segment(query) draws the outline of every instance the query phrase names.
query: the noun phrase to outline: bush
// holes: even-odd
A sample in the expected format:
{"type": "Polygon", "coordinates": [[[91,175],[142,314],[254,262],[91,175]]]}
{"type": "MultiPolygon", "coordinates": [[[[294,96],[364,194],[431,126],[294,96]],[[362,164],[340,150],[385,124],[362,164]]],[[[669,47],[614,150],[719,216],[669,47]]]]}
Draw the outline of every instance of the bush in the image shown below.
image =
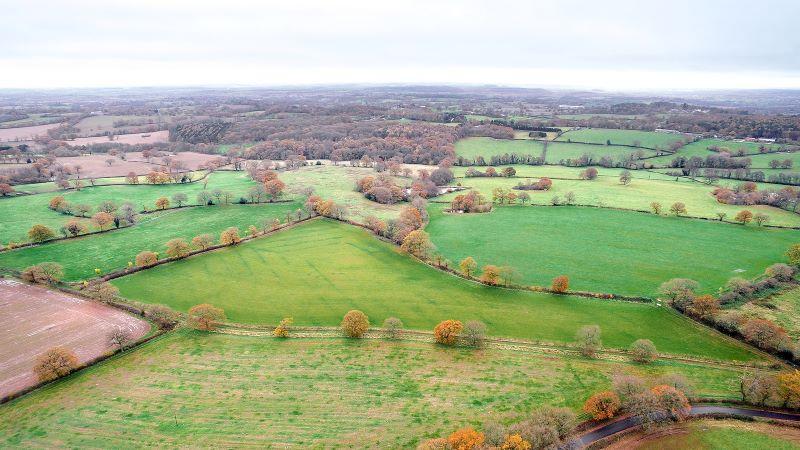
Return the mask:
{"type": "Polygon", "coordinates": [[[347,337],[354,338],[360,338],[369,330],[369,321],[367,315],[358,310],[350,310],[343,318],[341,325],[342,331],[347,337]]]}
{"type": "Polygon", "coordinates": [[[137,266],[142,267],[150,266],[154,264],[158,261],[158,257],[154,252],[150,251],[142,251],[136,256],[135,260],[137,266]]]}
{"type": "Polygon", "coordinates": [[[167,250],[166,251],[167,256],[174,258],[182,258],[186,256],[191,252],[191,248],[185,240],[181,238],[176,238],[167,242],[166,245],[167,250]]]}
{"type": "Polygon", "coordinates": [[[469,321],[464,325],[462,337],[464,344],[473,347],[481,347],[483,344],[485,339],[487,327],[483,322],[472,320],[474,321],[469,321]]]}
{"type": "Polygon", "coordinates": [[[118,288],[110,283],[104,282],[91,284],[82,291],[86,295],[100,300],[106,302],[112,301],[118,296],[119,292],[118,288]]]}
{"type": "Polygon", "coordinates": [[[462,323],[456,320],[446,320],[439,323],[434,329],[434,336],[437,343],[450,346],[455,344],[463,328],[462,323]]]}
{"type": "Polygon", "coordinates": [[[480,448],[486,438],[483,433],[477,431],[470,427],[467,427],[453,432],[448,438],[448,443],[453,450],[468,450],[480,448]]]}
{"type": "Polygon", "coordinates": [[[199,304],[190,308],[188,312],[188,321],[190,326],[198,330],[209,331],[215,330],[218,323],[226,319],[223,309],[215,307],[209,304],[199,304]]]}
{"type": "Polygon", "coordinates": [[[75,354],[71,351],[62,347],[56,347],[49,350],[37,358],[33,370],[40,382],[47,382],[67,375],[77,368],[78,364],[78,360],[75,354]]]}
{"type": "Polygon", "coordinates": [[[398,339],[403,329],[403,324],[401,320],[395,317],[391,317],[384,320],[383,327],[387,338],[392,339],[398,339]]]}
{"type": "Polygon", "coordinates": [[[559,293],[565,293],[569,288],[569,279],[566,275],[562,275],[554,278],[552,282],[551,288],[554,292],[559,293]]]}
{"type": "Polygon", "coordinates": [[[223,231],[220,236],[220,244],[225,245],[234,245],[242,241],[239,235],[239,231],[237,227],[230,227],[223,231]]]}
{"type": "Polygon", "coordinates": [[[603,420],[613,418],[620,408],[621,404],[619,397],[615,392],[609,391],[603,391],[593,395],[587,400],[583,406],[583,411],[591,415],[596,420],[603,420]]]}
{"type": "Polygon", "coordinates": [[[179,322],[180,314],[167,306],[158,304],[154,304],[152,305],[147,305],[144,310],[144,316],[149,319],[154,321],[162,328],[171,328],[179,322]]]}
{"type": "Polygon", "coordinates": [[[639,339],[633,343],[629,349],[629,351],[633,360],[640,363],[649,363],[655,360],[657,355],[657,351],[655,345],[649,339],[639,339]]]}
{"type": "Polygon", "coordinates": [[[600,327],[597,325],[587,325],[580,328],[576,335],[576,339],[578,347],[580,350],[581,354],[587,357],[595,357],[598,351],[602,348],[601,333],[600,327]]]}
{"type": "Polygon", "coordinates": [[[288,317],[283,319],[282,319],[278,326],[273,330],[273,336],[281,338],[289,338],[289,328],[293,322],[293,318],[288,317]]]}
{"type": "Polygon", "coordinates": [[[794,275],[794,268],[789,265],[781,263],[777,263],[770,266],[765,270],[765,274],[768,276],[776,279],[783,282],[791,281],[794,275]]]}
{"type": "Polygon", "coordinates": [[[502,443],[501,450],[530,450],[532,447],[531,443],[525,440],[518,434],[511,434],[513,435],[508,435],[504,442],[502,443]]]}
{"type": "Polygon", "coordinates": [[[47,226],[41,224],[37,224],[32,226],[28,232],[28,236],[31,241],[37,243],[41,242],[55,238],[55,232],[47,226]]]}
{"type": "Polygon", "coordinates": [[[59,282],[63,276],[63,270],[60,264],[52,262],[45,262],[32,266],[30,266],[23,270],[21,274],[21,278],[26,281],[30,282],[46,284],[51,284],[59,282]]]}

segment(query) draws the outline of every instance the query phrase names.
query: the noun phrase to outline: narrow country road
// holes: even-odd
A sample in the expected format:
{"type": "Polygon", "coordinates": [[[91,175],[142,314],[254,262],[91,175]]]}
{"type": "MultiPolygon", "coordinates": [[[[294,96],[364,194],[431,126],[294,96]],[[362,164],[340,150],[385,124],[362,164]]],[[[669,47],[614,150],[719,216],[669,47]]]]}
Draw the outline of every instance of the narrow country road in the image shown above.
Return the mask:
{"type": "MultiPolygon", "coordinates": [[[[800,422],[800,414],[796,414],[764,410],[735,407],[710,405],[699,405],[691,407],[690,416],[727,415],[742,417],[763,418],[785,420],[789,421],[800,422]]],[[[623,418],[599,428],[586,433],[574,439],[567,444],[566,448],[571,449],[579,449],[584,448],[593,443],[622,431],[635,427],[639,425],[639,420],[632,417],[623,417],[623,418]]]]}

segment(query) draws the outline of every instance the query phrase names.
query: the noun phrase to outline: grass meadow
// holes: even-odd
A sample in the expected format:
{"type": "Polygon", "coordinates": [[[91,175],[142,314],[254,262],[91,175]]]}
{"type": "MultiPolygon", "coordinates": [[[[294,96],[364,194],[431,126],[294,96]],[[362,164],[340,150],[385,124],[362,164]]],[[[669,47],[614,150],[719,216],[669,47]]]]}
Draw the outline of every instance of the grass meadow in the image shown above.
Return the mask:
{"type": "Polygon", "coordinates": [[[379,240],[362,229],[327,220],[316,220],[269,237],[142,271],[113,281],[124,297],[145,302],[162,303],[184,312],[197,303],[210,302],[225,310],[229,320],[242,323],[276,324],[284,317],[293,317],[297,325],[337,326],[346,312],[352,309],[363,310],[375,325],[392,316],[400,318],[408,328],[431,330],[441,319],[484,320],[491,335],[570,343],[579,327],[590,324],[602,324],[605,345],[622,349],[638,338],[651,338],[660,351],[730,359],[750,359],[756,357],[743,347],[709,332],[665,308],[630,302],[607,301],[494,288],[466,281],[428,267],[401,253],[393,246],[379,240]],[[659,332],[667,323],[672,331],[668,334],[659,332]]]}
{"type": "Polygon", "coordinates": [[[585,207],[497,207],[490,214],[443,214],[437,204],[429,208],[432,220],[426,229],[440,252],[455,263],[470,255],[480,264],[510,265],[517,270],[526,284],[548,285],[555,276],[568,275],[572,289],[632,295],[655,296],[659,285],[672,278],[689,278],[699,281],[704,292],[713,293],[733,277],[753,278],[759,275],[772,263],[783,262],[786,249],[800,238],[800,231],[760,228],[673,217],[659,217],[651,214],[585,207]]]}
{"type": "MultiPolygon", "coordinates": [[[[483,156],[488,163],[490,157],[497,155],[513,154],[541,156],[544,146],[543,141],[528,139],[519,139],[511,140],[482,137],[472,137],[458,140],[455,145],[456,155],[471,159],[483,156]]],[[[563,160],[578,158],[585,154],[591,155],[596,159],[605,156],[611,156],[615,161],[626,157],[638,150],[628,147],[619,146],[593,145],[556,141],[548,142],[546,158],[546,162],[550,164],[557,164],[563,160]]],[[[646,149],[642,151],[645,157],[655,155],[655,152],[646,149]]]]}
{"type": "MultiPolygon", "coordinates": [[[[575,168],[532,166],[518,172],[524,175],[553,176],[553,185],[549,191],[528,191],[532,204],[545,205],[551,204],[553,197],[558,196],[563,200],[568,192],[573,192],[576,204],[649,211],[653,202],[660,202],[663,208],[662,214],[669,214],[669,206],[676,202],[681,202],[685,204],[688,216],[713,219],[717,219],[718,211],[727,214],[726,220],[731,221],[740,210],[744,209],[769,215],[770,225],[789,227],[800,227],[800,215],[778,208],[762,205],[742,206],[719,203],[711,194],[713,186],[683,178],[677,179],[661,173],[646,171],[631,171],[633,178],[630,184],[624,185],[619,182],[619,169],[599,169],[599,177],[595,180],[581,180],[576,177],[580,170],[575,168]]],[[[509,190],[521,182],[528,182],[525,178],[477,177],[475,178],[459,178],[455,181],[478,191],[491,200],[492,190],[497,187],[509,190]]],[[[459,193],[450,193],[437,198],[438,201],[449,201],[459,193]]]]}
{"type": "Polygon", "coordinates": [[[668,372],[683,372],[703,396],[737,398],[739,370],[658,361],[650,366],[499,350],[448,349],[420,342],[329,339],[276,339],[181,331],[175,332],[0,407],[0,446],[37,448],[58,447],[86,448],[105,447],[226,447],[230,446],[320,448],[414,448],[418,442],[432,436],[445,435],[464,425],[479,426],[488,419],[508,423],[524,419],[532,410],[547,405],[567,406],[578,412],[583,401],[595,391],[609,388],[612,373],[634,373],[653,379],[668,372]]]}
{"type": "Polygon", "coordinates": [[[758,421],[749,422],[730,419],[707,419],[690,421],[683,425],[675,425],[664,430],[653,432],[654,436],[642,438],[641,434],[636,434],[629,438],[624,438],[617,445],[631,444],[635,442],[637,450],[675,450],[689,448],[699,450],[728,450],[734,448],[752,450],[791,450],[799,448],[797,442],[800,437],[800,433],[797,429],[758,421]]]}
{"type": "Polygon", "coordinates": [[[186,208],[140,216],[140,222],[135,226],[106,233],[48,243],[42,245],[0,253],[0,266],[22,269],[28,266],[45,261],[57,262],[63,266],[66,280],[73,281],[94,277],[96,267],[104,273],[125,267],[140,251],[147,250],[161,252],[165,250],[164,244],[171,239],[180,237],[188,241],[198,234],[211,233],[217,241],[222,230],[232,226],[240,227],[240,235],[245,235],[248,225],[261,226],[263,222],[275,218],[285,222],[287,212],[292,212],[301,207],[299,202],[252,205],[230,205],[186,208]]]}
{"type": "Polygon", "coordinates": [[[171,198],[175,193],[185,193],[188,198],[187,204],[196,204],[196,195],[205,189],[210,192],[217,189],[234,193],[234,201],[238,201],[240,196],[246,196],[247,190],[256,184],[243,172],[219,171],[209,175],[207,185],[202,180],[194,183],[157,185],[142,184],[138,185],[123,185],[88,187],[77,191],[54,192],[0,199],[0,217],[4,217],[0,224],[0,243],[18,242],[28,242],[27,232],[33,224],[41,223],[48,226],[57,232],[62,225],[73,218],[48,209],[49,201],[57,195],[63,196],[65,200],[75,205],[84,204],[92,207],[91,215],[103,201],[110,200],[119,206],[126,202],[132,202],[138,210],[155,210],[155,201],[161,197],[171,198]]]}
{"type": "Polygon", "coordinates": [[[684,140],[684,135],[678,134],[633,130],[610,129],[594,128],[581,128],[571,130],[558,137],[556,141],[567,141],[606,144],[609,140],[613,146],[614,144],[625,145],[633,145],[635,141],[639,141],[642,146],[650,148],[662,148],[666,149],[674,142],[684,140]]]}

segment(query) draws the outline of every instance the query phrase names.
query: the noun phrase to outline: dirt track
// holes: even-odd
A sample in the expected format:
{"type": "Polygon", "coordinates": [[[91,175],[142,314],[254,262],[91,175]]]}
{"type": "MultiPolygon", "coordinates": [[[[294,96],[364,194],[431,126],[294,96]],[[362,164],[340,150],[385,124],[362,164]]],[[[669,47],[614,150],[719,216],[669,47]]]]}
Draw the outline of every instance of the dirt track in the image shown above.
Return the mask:
{"type": "Polygon", "coordinates": [[[0,398],[17,391],[33,385],[37,382],[32,367],[37,356],[52,347],[61,346],[73,350],[81,363],[87,362],[101,355],[109,349],[108,336],[111,330],[119,327],[126,330],[134,340],[143,337],[151,328],[147,322],[119,310],[94,302],[78,298],[59,292],[9,279],[0,279],[0,398]]]}

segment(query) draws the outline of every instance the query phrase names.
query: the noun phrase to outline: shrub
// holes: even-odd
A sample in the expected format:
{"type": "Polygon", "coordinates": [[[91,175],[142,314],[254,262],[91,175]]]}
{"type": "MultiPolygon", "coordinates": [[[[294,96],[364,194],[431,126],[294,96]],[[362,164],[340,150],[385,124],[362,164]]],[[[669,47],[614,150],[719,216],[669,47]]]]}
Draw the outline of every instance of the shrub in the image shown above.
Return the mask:
{"type": "Polygon", "coordinates": [[[220,238],[220,244],[225,245],[234,245],[242,241],[239,235],[239,231],[237,227],[229,227],[221,233],[220,238]]]}
{"type": "Polygon", "coordinates": [[[219,322],[224,321],[226,317],[223,309],[215,307],[209,304],[199,304],[190,308],[188,312],[188,321],[190,326],[198,330],[209,331],[213,331],[219,322]]]}
{"type": "Polygon", "coordinates": [[[71,351],[62,347],[56,347],[47,351],[43,354],[37,357],[33,370],[40,382],[47,382],[67,375],[77,368],[78,364],[77,356],[71,351]]]}
{"type": "Polygon", "coordinates": [[[781,263],[777,263],[770,266],[765,270],[765,274],[770,277],[774,278],[780,281],[785,282],[789,281],[793,278],[794,274],[794,269],[789,265],[781,263]]]}
{"type": "Polygon", "coordinates": [[[52,262],[45,262],[30,266],[23,270],[20,277],[25,281],[46,284],[58,283],[63,277],[63,270],[60,264],[52,262]]]}
{"type": "Polygon", "coordinates": [[[90,285],[83,290],[83,293],[88,296],[107,302],[114,300],[119,294],[118,288],[110,283],[106,282],[99,283],[95,283],[90,285]]]}
{"type": "Polygon", "coordinates": [[[171,328],[179,322],[180,314],[167,306],[158,304],[154,304],[152,305],[147,305],[144,310],[144,316],[149,319],[155,321],[161,328],[171,328]]]}
{"type": "Polygon", "coordinates": [[[633,360],[640,363],[649,363],[655,360],[657,353],[655,345],[649,339],[638,339],[630,346],[629,351],[633,360]]]}
{"type": "Polygon", "coordinates": [[[403,324],[401,320],[395,317],[390,317],[384,320],[383,327],[387,338],[392,339],[398,339],[403,329],[403,324]]]}
{"type": "Polygon", "coordinates": [[[800,266],[800,244],[794,244],[790,246],[786,253],[786,255],[791,265],[796,266],[800,266]]]}
{"type": "Polygon", "coordinates": [[[434,336],[437,343],[450,346],[455,344],[463,328],[462,322],[455,320],[446,320],[439,323],[434,329],[434,336]]]}
{"type": "Polygon", "coordinates": [[[181,238],[176,238],[171,240],[166,243],[166,253],[168,257],[175,258],[181,258],[187,256],[191,252],[191,248],[185,240],[181,238]]]}
{"type": "Polygon", "coordinates": [[[580,328],[576,335],[577,344],[581,354],[587,357],[595,357],[598,351],[602,348],[601,333],[600,327],[597,325],[587,325],[580,328]]]}
{"type": "Polygon", "coordinates": [[[273,336],[281,338],[289,338],[289,328],[293,322],[293,318],[288,317],[283,319],[282,319],[278,326],[273,330],[273,336]]]}
{"type": "Polygon", "coordinates": [[[467,345],[473,347],[481,347],[483,344],[485,339],[487,327],[484,323],[480,321],[473,320],[467,322],[464,324],[462,336],[463,342],[467,345]]]}
{"type": "Polygon", "coordinates": [[[63,196],[56,196],[51,199],[49,203],[49,208],[56,211],[62,210],[61,209],[66,202],[66,201],[63,196]]]}
{"type": "Polygon", "coordinates": [[[569,287],[569,279],[566,275],[562,275],[554,278],[552,281],[551,290],[557,293],[563,293],[567,291],[569,287]]]}
{"type": "Polygon", "coordinates": [[[587,400],[583,406],[583,411],[591,415],[596,420],[603,420],[613,418],[620,408],[621,404],[619,397],[615,392],[609,391],[603,391],[593,395],[587,400]]]}
{"type": "Polygon", "coordinates": [[[467,427],[453,432],[448,438],[448,443],[453,450],[466,450],[477,449],[483,444],[485,437],[483,433],[477,431],[470,427],[467,427]]]}
{"type": "Polygon", "coordinates": [[[199,250],[203,250],[207,249],[212,246],[213,246],[214,242],[212,234],[202,234],[195,236],[192,240],[192,245],[195,249],[199,250]]]}
{"type": "Polygon", "coordinates": [[[581,179],[588,180],[593,180],[597,178],[598,174],[598,173],[597,169],[593,167],[590,167],[580,172],[579,176],[581,179]]]}
{"type": "Polygon", "coordinates": [[[427,258],[434,247],[430,240],[428,233],[422,230],[414,230],[407,234],[402,241],[401,248],[402,250],[419,258],[423,259],[427,258]]]}
{"type": "Polygon", "coordinates": [[[28,232],[28,236],[31,241],[36,242],[41,242],[55,238],[55,232],[47,226],[41,224],[37,224],[32,226],[28,232]]]}
{"type": "Polygon", "coordinates": [[[518,434],[513,434],[508,436],[502,444],[501,450],[529,450],[532,448],[531,443],[525,440],[518,434]]]}
{"type": "Polygon", "coordinates": [[[485,436],[485,445],[492,447],[497,447],[502,445],[506,440],[506,436],[508,435],[506,427],[496,422],[492,421],[484,424],[482,428],[485,436]]]}
{"type": "Polygon", "coordinates": [[[487,284],[494,285],[498,284],[500,277],[500,270],[497,266],[493,265],[487,265],[483,267],[483,272],[481,276],[480,281],[487,284]]]}
{"type": "Polygon", "coordinates": [[[348,337],[353,338],[360,338],[366,333],[369,328],[369,321],[367,315],[358,310],[352,310],[345,314],[341,323],[342,332],[348,337]]]}
{"type": "Polygon", "coordinates": [[[149,266],[155,264],[158,260],[157,256],[154,252],[150,251],[142,251],[135,257],[136,265],[140,267],[144,267],[149,266]]]}

